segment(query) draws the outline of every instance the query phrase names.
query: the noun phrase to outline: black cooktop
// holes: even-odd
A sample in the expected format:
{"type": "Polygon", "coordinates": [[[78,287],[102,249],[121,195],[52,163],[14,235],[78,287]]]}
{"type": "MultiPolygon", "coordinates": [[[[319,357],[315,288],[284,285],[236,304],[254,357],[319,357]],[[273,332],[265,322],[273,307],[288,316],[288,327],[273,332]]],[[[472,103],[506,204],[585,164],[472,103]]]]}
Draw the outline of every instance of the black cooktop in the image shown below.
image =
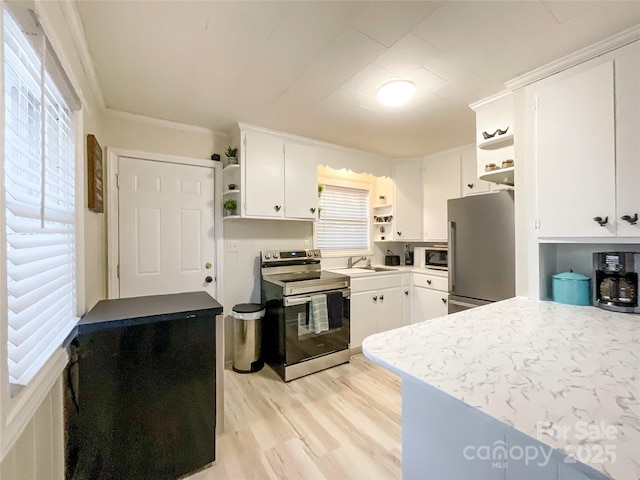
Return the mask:
{"type": "Polygon", "coordinates": [[[297,272],[289,273],[271,274],[265,275],[265,279],[271,281],[281,283],[288,283],[308,281],[319,280],[323,280],[342,279],[349,276],[326,271],[314,271],[312,272],[297,272]]]}

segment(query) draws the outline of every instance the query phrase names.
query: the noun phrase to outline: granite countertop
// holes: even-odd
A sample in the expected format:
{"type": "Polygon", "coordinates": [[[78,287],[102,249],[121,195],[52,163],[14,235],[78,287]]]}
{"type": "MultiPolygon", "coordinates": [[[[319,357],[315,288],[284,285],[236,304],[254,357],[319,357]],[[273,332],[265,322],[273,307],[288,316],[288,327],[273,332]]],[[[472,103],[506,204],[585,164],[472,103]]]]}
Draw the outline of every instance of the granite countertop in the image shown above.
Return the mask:
{"type": "Polygon", "coordinates": [[[564,451],[597,470],[617,479],[640,479],[640,316],[606,311],[593,307],[579,307],[522,298],[514,298],[485,306],[370,336],[364,340],[362,348],[367,357],[397,373],[420,380],[546,444],[564,451]],[[588,449],[614,446],[616,462],[598,462],[597,455],[575,455],[576,449],[586,444],[588,449]],[[566,429],[563,435],[558,428],[566,429]]]}
{"type": "Polygon", "coordinates": [[[420,273],[445,277],[449,276],[447,271],[431,269],[423,267],[409,266],[396,266],[376,265],[371,265],[371,268],[364,268],[356,266],[351,268],[328,268],[327,271],[338,273],[351,276],[360,277],[381,276],[394,275],[408,273],[420,273]],[[383,269],[380,271],[375,271],[376,268],[383,269]]]}

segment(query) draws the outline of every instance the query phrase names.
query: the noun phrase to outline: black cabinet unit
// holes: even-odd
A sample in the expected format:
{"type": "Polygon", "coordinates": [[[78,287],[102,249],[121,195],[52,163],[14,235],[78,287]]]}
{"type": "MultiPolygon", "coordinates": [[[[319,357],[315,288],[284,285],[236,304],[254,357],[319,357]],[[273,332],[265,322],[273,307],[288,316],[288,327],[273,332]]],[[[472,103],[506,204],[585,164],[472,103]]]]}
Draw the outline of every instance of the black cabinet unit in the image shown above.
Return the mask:
{"type": "Polygon", "coordinates": [[[65,412],[66,478],[75,480],[96,479],[175,479],[202,468],[215,460],[216,397],[215,392],[215,316],[222,313],[222,306],[205,292],[186,293],[100,301],[83,319],[68,341],[71,360],[65,374],[65,412]]]}

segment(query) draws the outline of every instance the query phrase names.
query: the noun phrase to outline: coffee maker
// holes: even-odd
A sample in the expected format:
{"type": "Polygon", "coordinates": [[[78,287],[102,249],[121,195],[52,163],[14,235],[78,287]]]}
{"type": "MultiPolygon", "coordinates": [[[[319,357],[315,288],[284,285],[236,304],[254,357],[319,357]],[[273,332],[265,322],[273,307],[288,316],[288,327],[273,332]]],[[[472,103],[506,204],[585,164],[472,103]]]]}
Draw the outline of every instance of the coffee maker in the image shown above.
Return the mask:
{"type": "Polygon", "coordinates": [[[640,308],[638,298],[638,275],[640,271],[640,253],[626,252],[599,252],[593,254],[594,268],[594,305],[601,308],[619,312],[640,313],[640,308]]]}

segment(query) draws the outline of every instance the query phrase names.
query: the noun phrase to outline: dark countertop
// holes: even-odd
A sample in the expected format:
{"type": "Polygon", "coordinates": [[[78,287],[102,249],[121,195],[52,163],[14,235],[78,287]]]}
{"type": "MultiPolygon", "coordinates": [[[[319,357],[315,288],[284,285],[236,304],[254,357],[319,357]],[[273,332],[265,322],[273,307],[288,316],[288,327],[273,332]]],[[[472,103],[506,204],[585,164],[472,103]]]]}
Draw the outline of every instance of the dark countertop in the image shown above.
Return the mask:
{"type": "Polygon", "coordinates": [[[71,337],[78,333],[86,333],[99,330],[153,322],[172,320],[178,317],[184,318],[185,314],[209,311],[214,315],[222,314],[223,306],[205,292],[188,292],[185,293],[101,300],[78,322],[77,332],[72,332],[71,337]]]}

